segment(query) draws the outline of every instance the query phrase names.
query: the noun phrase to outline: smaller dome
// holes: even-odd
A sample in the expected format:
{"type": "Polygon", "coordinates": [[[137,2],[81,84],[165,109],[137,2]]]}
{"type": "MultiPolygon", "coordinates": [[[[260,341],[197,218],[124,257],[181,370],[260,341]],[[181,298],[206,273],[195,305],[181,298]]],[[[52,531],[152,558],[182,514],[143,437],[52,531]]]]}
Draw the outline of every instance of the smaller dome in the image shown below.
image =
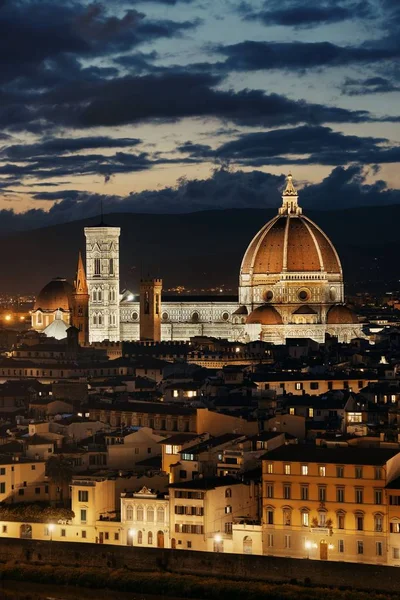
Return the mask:
{"type": "Polygon", "coordinates": [[[273,306],[269,305],[262,305],[253,310],[248,317],[246,323],[249,324],[274,325],[279,325],[283,324],[282,318],[278,312],[273,306]]]}
{"type": "Polygon", "coordinates": [[[71,310],[72,300],[72,295],[74,291],[73,286],[63,278],[57,277],[52,280],[41,290],[36,299],[34,306],[34,310],[40,309],[45,310],[53,311],[60,309],[67,311],[71,310]]]}
{"type": "Polygon", "coordinates": [[[358,324],[359,322],[357,315],[346,305],[335,305],[328,311],[327,318],[327,324],[358,324]]]}
{"type": "Polygon", "coordinates": [[[300,314],[315,315],[317,314],[315,310],[309,306],[307,305],[303,305],[294,311],[293,314],[300,315],[300,314]]]}

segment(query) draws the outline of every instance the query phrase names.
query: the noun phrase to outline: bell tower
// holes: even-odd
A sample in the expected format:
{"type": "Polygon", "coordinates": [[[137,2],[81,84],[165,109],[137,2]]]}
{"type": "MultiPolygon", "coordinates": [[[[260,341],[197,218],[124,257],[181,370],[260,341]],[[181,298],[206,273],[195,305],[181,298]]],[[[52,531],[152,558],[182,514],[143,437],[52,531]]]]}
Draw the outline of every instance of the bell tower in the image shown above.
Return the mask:
{"type": "Polygon", "coordinates": [[[74,283],[74,288],[72,308],[72,325],[79,331],[78,336],[78,341],[79,345],[84,346],[88,345],[89,341],[89,295],[85,272],[81,252],[79,252],[76,276],[74,283]]]}
{"type": "Polygon", "coordinates": [[[161,341],[161,303],[162,279],[156,278],[142,279],[140,283],[140,341],[153,341],[157,342],[161,341]]]}
{"type": "Polygon", "coordinates": [[[107,340],[115,342],[120,340],[119,286],[119,246],[120,228],[107,226],[102,221],[99,226],[85,227],[86,247],[87,282],[89,297],[89,343],[107,340]]]}

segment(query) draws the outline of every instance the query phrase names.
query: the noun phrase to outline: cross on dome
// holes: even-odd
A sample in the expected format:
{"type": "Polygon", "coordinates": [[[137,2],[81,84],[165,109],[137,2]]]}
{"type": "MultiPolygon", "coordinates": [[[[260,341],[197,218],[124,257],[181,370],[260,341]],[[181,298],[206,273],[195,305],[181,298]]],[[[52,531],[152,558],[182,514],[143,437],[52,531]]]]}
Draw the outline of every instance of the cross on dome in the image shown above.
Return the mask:
{"type": "Polygon", "coordinates": [[[302,209],[298,205],[298,193],[293,183],[293,178],[290,172],[287,177],[286,186],[282,196],[283,201],[282,206],[279,210],[279,215],[298,215],[302,214],[302,209]]]}

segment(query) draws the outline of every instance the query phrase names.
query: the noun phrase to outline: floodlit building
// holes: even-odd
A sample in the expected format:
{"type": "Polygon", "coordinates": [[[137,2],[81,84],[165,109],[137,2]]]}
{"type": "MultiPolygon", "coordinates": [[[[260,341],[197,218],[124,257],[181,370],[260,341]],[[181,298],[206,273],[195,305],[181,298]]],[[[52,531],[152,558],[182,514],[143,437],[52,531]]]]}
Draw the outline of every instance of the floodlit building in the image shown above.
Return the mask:
{"type": "Polygon", "coordinates": [[[148,341],[173,340],[187,341],[196,336],[205,336],[243,342],[262,340],[276,344],[284,343],[287,338],[309,338],[323,343],[327,333],[345,342],[362,335],[357,316],[344,304],[344,289],[342,268],[339,257],[331,241],[317,225],[303,214],[298,202],[298,195],[289,174],[278,214],[261,229],[252,240],[244,255],[240,270],[238,297],[206,296],[163,296],[161,278],[142,280],[139,295],[127,290],[120,290],[119,245],[120,228],[104,225],[85,228],[86,244],[86,276],[80,258],[75,286],[59,278],[49,283],[38,295],[32,315],[32,327],[40,332],[53,325],[47,334],[65,337],[67,327],[71,324],[79,329],[81,343],[108,341],[112,342],[136,340],[148,341]]]}
{"type": "MultiPolygon", "coordinates": [[[[383,564],[387,564],[388,514],[385,487],[397,478],[400,472],[400,455],[398,448],[390,449],[355,447],[329,448],[303,445],[293,446],[288,445],[274,450],[263,457],[263,538],[264,554],[285,557],[383,564]]],[[[390,517],[394,524],[397,518],[397,513],[390,517]]]]}

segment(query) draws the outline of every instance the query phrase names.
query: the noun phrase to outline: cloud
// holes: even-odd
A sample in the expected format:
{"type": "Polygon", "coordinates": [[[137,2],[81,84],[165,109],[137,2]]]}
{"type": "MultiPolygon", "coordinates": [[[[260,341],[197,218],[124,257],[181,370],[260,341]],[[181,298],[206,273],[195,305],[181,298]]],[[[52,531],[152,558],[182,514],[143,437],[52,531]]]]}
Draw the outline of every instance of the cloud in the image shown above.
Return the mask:
{"type": "Polygon", "coordinates": [[[242,3],[239,8],[239,11],[246,20],[257,20],[268,26],[274,25],[294,27],[295,28],[308,28],[340,22],[355,19],[370,18],[374,12],[370,3],[366,2],[354,1],[330,2],[321,0],[317,3],[313,0],[268,0],[263,3],[262,9],[256,9],[249,3],[242,3]]]}
{"type": "Polygon", "coordinates": [[[379,76],[375,76],[364,79],[360,79],[346,78],[341,87],[341,92],[346,95],[350,96],[354,96],[374,94],[381,94],[400,91],[400,85],[396,84],[388,78],[379,76]]]}
{"type": "Polygon", "coordinates": [[[111,13],[113,4],[109,2],[107,10],[102,4],[93,2],[89,4],[72,0],[61,3],[48,0],[6,0],[0,7],[0,61],[2,81],[13,81],[21,77],[34,76],[37,68],[46,66],[46,61],[58,61],[64,57],[87,58],[103,56],[115,52],[128,51],[144,43],[153,42],[158,39],[176,37],[199,26],[199,20],[179,22],[166,19],[152,19],[134,9],[125,10],[120,7],[116,14],[111,13]]]}
{"type": "Polygon", "coordinates": [[[225,143],[213,150],[210,146],[188,142],[179,146],[177,150],[199,160],[223,159],[238,164],[255,166],[272,165],[311,164],[340,165],[356,162],[365,164],[372,163],[397,162],[400,158],[400,147],[396,146],[391,147],[386,138],[365,137],[345,134],[334,131],[330,127],[305,125],[299,127],[244,134],[231,141],[225,143]]]}
{"type": "Polygon", "coordinates": [[[396,43],[372,46],[363,45],[357,46],[342,46],[329,42],[281,42],[246,41],[235,44],[229,45],[218,45],[217,50],[226,57],[226,61],[217,65],[221,71],[250,71],[276,69],[302,71],[323,67],[334,67],[364,63],[372,63],[393,60],[400,57],[400,45],[396,43]]]}
{"type": "MultiPolygon", "coordinates": [[[[158,190],[148,190],[123,197],[110,194],[96,194],[75,190],[62,190],[33,192],[33,197],[37,200],[48,200],[56,203],[48,211],[32,209],[24,213],[16,213],[12,210],[0,210],[0,232],[8,233],[13,231],[51,225],[93,216],[99,213],[99,206],[102,201],[105,213],[125,212],[142,213],[166,213],[173,214],[215,209],[234,208],[277,208],[281,202],[280,194],[284,184],[285,177],[259,171],[243,172],[221,168],[215,170],[209,178],[204,180],[187,180],[183,177],[175,187],[168,187],[158,190]]],[[[400,190],[389,189],[385,181],[379,180],[370,185],[366,183],[367,170],[359,165],[353,165],[346,168],[337,166],[321,183],[309,183],[300,190],[300,205],[307,209],[313,208],[322,210],[363,206],[381,206],[400,203],[400,190]]]]}

